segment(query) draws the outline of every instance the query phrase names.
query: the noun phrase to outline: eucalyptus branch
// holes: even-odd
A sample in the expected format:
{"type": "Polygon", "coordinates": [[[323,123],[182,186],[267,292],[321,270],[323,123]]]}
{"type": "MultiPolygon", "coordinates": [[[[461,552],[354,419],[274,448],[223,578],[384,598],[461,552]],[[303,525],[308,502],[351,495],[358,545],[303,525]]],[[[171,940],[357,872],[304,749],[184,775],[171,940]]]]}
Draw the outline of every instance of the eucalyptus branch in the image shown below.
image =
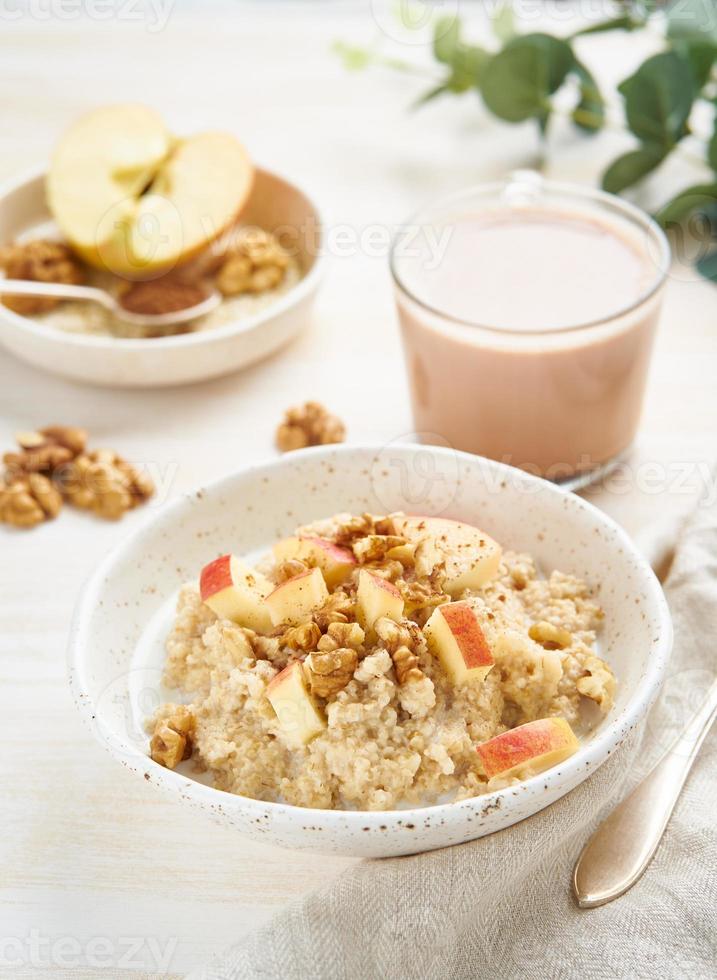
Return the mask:
{"type": "MultiPolygon", "coordinates": [[[[637,140],[633,149],[614,160],[602,176],[602,187],[617,194],[645,179],[674,154],[713,170],[712,179],[694,188],[689,187],[659,209],[657,218],[665,224],[688,219],[695,211],[717,218],[717,125],[705,145],[704,158],[692,153],[682,142],[692,135],[689,122],[694,105],[716,107],[717,16],[706,0],[672,0],[663,15],[657,18],[654,1],[622,0],[617,16],[580,29],[564,39],[547,33],[518,34],[509,2],[498,8],[492,19],[497,51],[472,44],[465,39],[459,17],[442,17],[434,23],[433,53],[438,71],[423,72],[418,66],[372,51],[338,44],[337,49],[348,68],[363,68],[376,64],[431,78],[431,87],[413,103],[418,106],[445,94],[478,93],[489,111],[504,122],[515,123],[532,120],[537,124],[542,143],[548,136],[551,118],[564,112],[556,104],[557,96],[569,83],[576,87],[579,95],[569,114],[575,126],[588,135],[612,125],[606,114],[605,100],[597,81],[573,49],[577,39],[583,44],[597,33],[650,31],[658,36],[663,50],[651,57],[617,87],[624,105],[624,126],[637,140]]],[[[700,271],[717,282],[717,247],[714,260],[700,262],[700,271]]]]}

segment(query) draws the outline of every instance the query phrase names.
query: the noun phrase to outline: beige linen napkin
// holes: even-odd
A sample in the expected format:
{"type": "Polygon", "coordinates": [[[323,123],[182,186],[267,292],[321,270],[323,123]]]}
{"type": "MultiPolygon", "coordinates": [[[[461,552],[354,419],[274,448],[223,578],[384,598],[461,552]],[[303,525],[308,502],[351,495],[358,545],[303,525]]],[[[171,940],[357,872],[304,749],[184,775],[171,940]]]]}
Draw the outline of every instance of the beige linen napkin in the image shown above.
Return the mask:
{"type": "Polygon", "coordinates": [[[701,505],[682,534],[666,587],[675,623],[675,648],[664,693],[641,731],[587,781],[553,806],[513,827],[477,841],[417,856],[361,862],[328,887],[291,906],[192,976],[193,980],[240,980],[254,977],[287,980],[373,980],[377,978],[521,978],[534,976],[556,978],[704,978],[717,976],[717,732],[707,738],[656,857],[645,876],[626,896],[600,909],[579,910],[570,895],[572,864],[597,823],[658,758],[699,703],[717,667],[717,506],[701,505]]]}

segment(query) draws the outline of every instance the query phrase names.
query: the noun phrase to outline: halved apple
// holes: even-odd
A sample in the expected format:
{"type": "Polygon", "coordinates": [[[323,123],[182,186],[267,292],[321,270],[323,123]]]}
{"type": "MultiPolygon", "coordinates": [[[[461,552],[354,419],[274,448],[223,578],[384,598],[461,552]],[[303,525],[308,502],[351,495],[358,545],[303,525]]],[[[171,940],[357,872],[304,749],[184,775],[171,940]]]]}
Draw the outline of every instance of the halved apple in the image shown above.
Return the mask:
{"type": "Polygon", "coordinates": [[[294,661],[272,679],[266,689],[266,694],[277,716],[282,730],[290,743],[297,745],[306,744],[326,728],[326,722],[313,697],[307,687],[303,671],[303,664],[299,661],[294,661]]]}
{"type": "Polygon", "coordinates": [[[404,601],[397,587],[391,582],[364,569],[360,569],[357,592],[357,611],[360,624],[365,630],[370,630],[379,618],[386,617],[398,622],[403,618],[404,601]]]}
{"type": "Polygon", "coordinates": [[[521,777],[538,774],[568,758],[579,748],[580,743],[566,720],[559,717],[551,717],[530,722],[505,732],[477,746],[477,751],[486,774],[490,778],[498,775],[521,777]]]}
{"type": "Polygon", "coordinates": [[[454,602],[437,607],[424,627],[423,631],[431,651],[439,660],[454,685],[462,684],[468,681],[482,681],[495,664],[493,654],[475,613],[468,604],[460,602],[454,602]]]}
{"type": "Polygon", "coordinates": [[[200,593],[202,601],[220,618],[227,619],[260,633],[269,633],[273,627],[269,609],[264,600],[275,587],[271,581],[235,556],[227,554],[216,559],[203,568],[200,577],[200,593]]]}
{"type": "Polygon", "coordinates": [[[82,116],[62,137],[53,156],[46,186],[48,205],[66,238],[88,263],[122,276],[142,278],[186,261],[223,233],[236,219],[251,191],[254,169],[245,150],[232,134],[211,131],[181,140],[174,139],[157,113],[144,105],[130,104],[102,107],[82,116]]]}
{"type": "Polygon", "coordinates": [[[320,569],[329,588],[334,589],[351,574],[357,563],[352,551],[339,546],[328,540],[318,537],[290,537],[275,544],[273,550],[275,558],[279,561],[294,559],[302,560],[320,569]]]}
{"type": "Polygon", "coordinates": [[[329,595],[323,575],[319,568],[313,568],[289,579],[279,585],[267,596],[266,601],[274,627],[280,624],[299,625],[307,621],[314,610],[325,603],[329,595]]]}
{"type": "Polygon", "coordinates": [[[398,515],[393,518],[396,532],[414,542],[428,536],[434,539],[445,560],[446,579],[443,586],[451,596],[456,596],[466,589],[478,589],[496,576],[502,553],[501,545],[478,528],[458,521],[440,518],[398,515]]]}

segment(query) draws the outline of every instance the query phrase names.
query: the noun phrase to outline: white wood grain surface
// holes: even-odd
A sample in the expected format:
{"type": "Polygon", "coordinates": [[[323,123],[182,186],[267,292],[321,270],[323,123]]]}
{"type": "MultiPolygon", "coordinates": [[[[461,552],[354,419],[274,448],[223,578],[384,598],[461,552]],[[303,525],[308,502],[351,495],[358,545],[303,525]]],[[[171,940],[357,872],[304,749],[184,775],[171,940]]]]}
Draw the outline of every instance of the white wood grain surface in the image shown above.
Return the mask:
{"type": "MultiPolygon", "coordinates": [[[[83,581],[102,555],[146,516],[138,512],[116,526],[67,512],[60,521],[27,534],[0,530],[1,765],[0,976],[56,978],[181,976],[287,903],[338,875],[349,861],[284,851],[249,841],[164,797],[113,762],[82,727],[65,684],[65,642],[73,605],[83,581]]],[[[139,20],[2,19],[0,178],[43,162],[64,126],[83,109],[108,101],[141,100],[160,108],[177,131],[227,126],[241,135],[258,161],[286,172],[317,194],[333,227],[392,226],[423,201],[441,192],[535,163],[538,148],[530,126],[509,128],[488,120],[474,96],[436,102],[419,113],[407,112],[421,80],[376,70],[361,75],[346,73],[329,48],[336,38],[367,43],[381,32],[368,3],[185,3],[177,2],[162,32],[139,20]]],[[[126,393],[75,386],[36,372],[0,352],[0,446],[9,446],[14,431],[54,421],[88,426],[95,444],[105,444],[159,469],[163,499],[272,453],[272,432],[286,405],[317,396],[345,418],[353,440],[386,442],[412,431],[385,257],[360,249],[333,257],[311,328],[279,356],[242,374],[181,390],[126,393]]],[[[642,431],[628,470],[589,495],[636,534],[654,521],[667,521],[689,509],[714,454],[717,291],[679,267],[670,281],[642,431]]],[[[631,143],[623,134],[608,134],[591,141],[556,127],[546,172],[592,183],[612,154],[631,143]]],[[[604,78],[620,78],[644,55],[643,41],[618,37],[593,39],[584,56],[604,78]]],[[[675,161],[646,191],[655,198],[695,176],[675,161]]]]}

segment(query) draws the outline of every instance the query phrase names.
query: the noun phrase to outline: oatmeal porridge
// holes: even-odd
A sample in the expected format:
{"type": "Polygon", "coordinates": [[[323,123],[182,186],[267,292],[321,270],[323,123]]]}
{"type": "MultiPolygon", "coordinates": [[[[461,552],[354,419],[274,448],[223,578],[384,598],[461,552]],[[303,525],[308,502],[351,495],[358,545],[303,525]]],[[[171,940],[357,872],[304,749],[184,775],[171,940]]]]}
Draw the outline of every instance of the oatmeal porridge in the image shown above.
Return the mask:
{"type": "Polygon", "coordinates": [[[167,646],[164,683],[177,691],[176,703],[162,705],[148,724],[152,759],[172,769],[188,758],[223,791],[306,807],[375,810],[473,797],[524,779],[563,761],[579,747],[579,737],[610,710],[616,685],[612,671],[597,653],[596,640],[602,613],[587,584],[557,570],[542,578],[529,555],[505,551],[483,531],[460,522],[434,518],[342,514],[298,529],[295,536],[276,543],[271,556],[254,568],[227,554],[203,568],[199,583],[184,586],[167,646]]]}

